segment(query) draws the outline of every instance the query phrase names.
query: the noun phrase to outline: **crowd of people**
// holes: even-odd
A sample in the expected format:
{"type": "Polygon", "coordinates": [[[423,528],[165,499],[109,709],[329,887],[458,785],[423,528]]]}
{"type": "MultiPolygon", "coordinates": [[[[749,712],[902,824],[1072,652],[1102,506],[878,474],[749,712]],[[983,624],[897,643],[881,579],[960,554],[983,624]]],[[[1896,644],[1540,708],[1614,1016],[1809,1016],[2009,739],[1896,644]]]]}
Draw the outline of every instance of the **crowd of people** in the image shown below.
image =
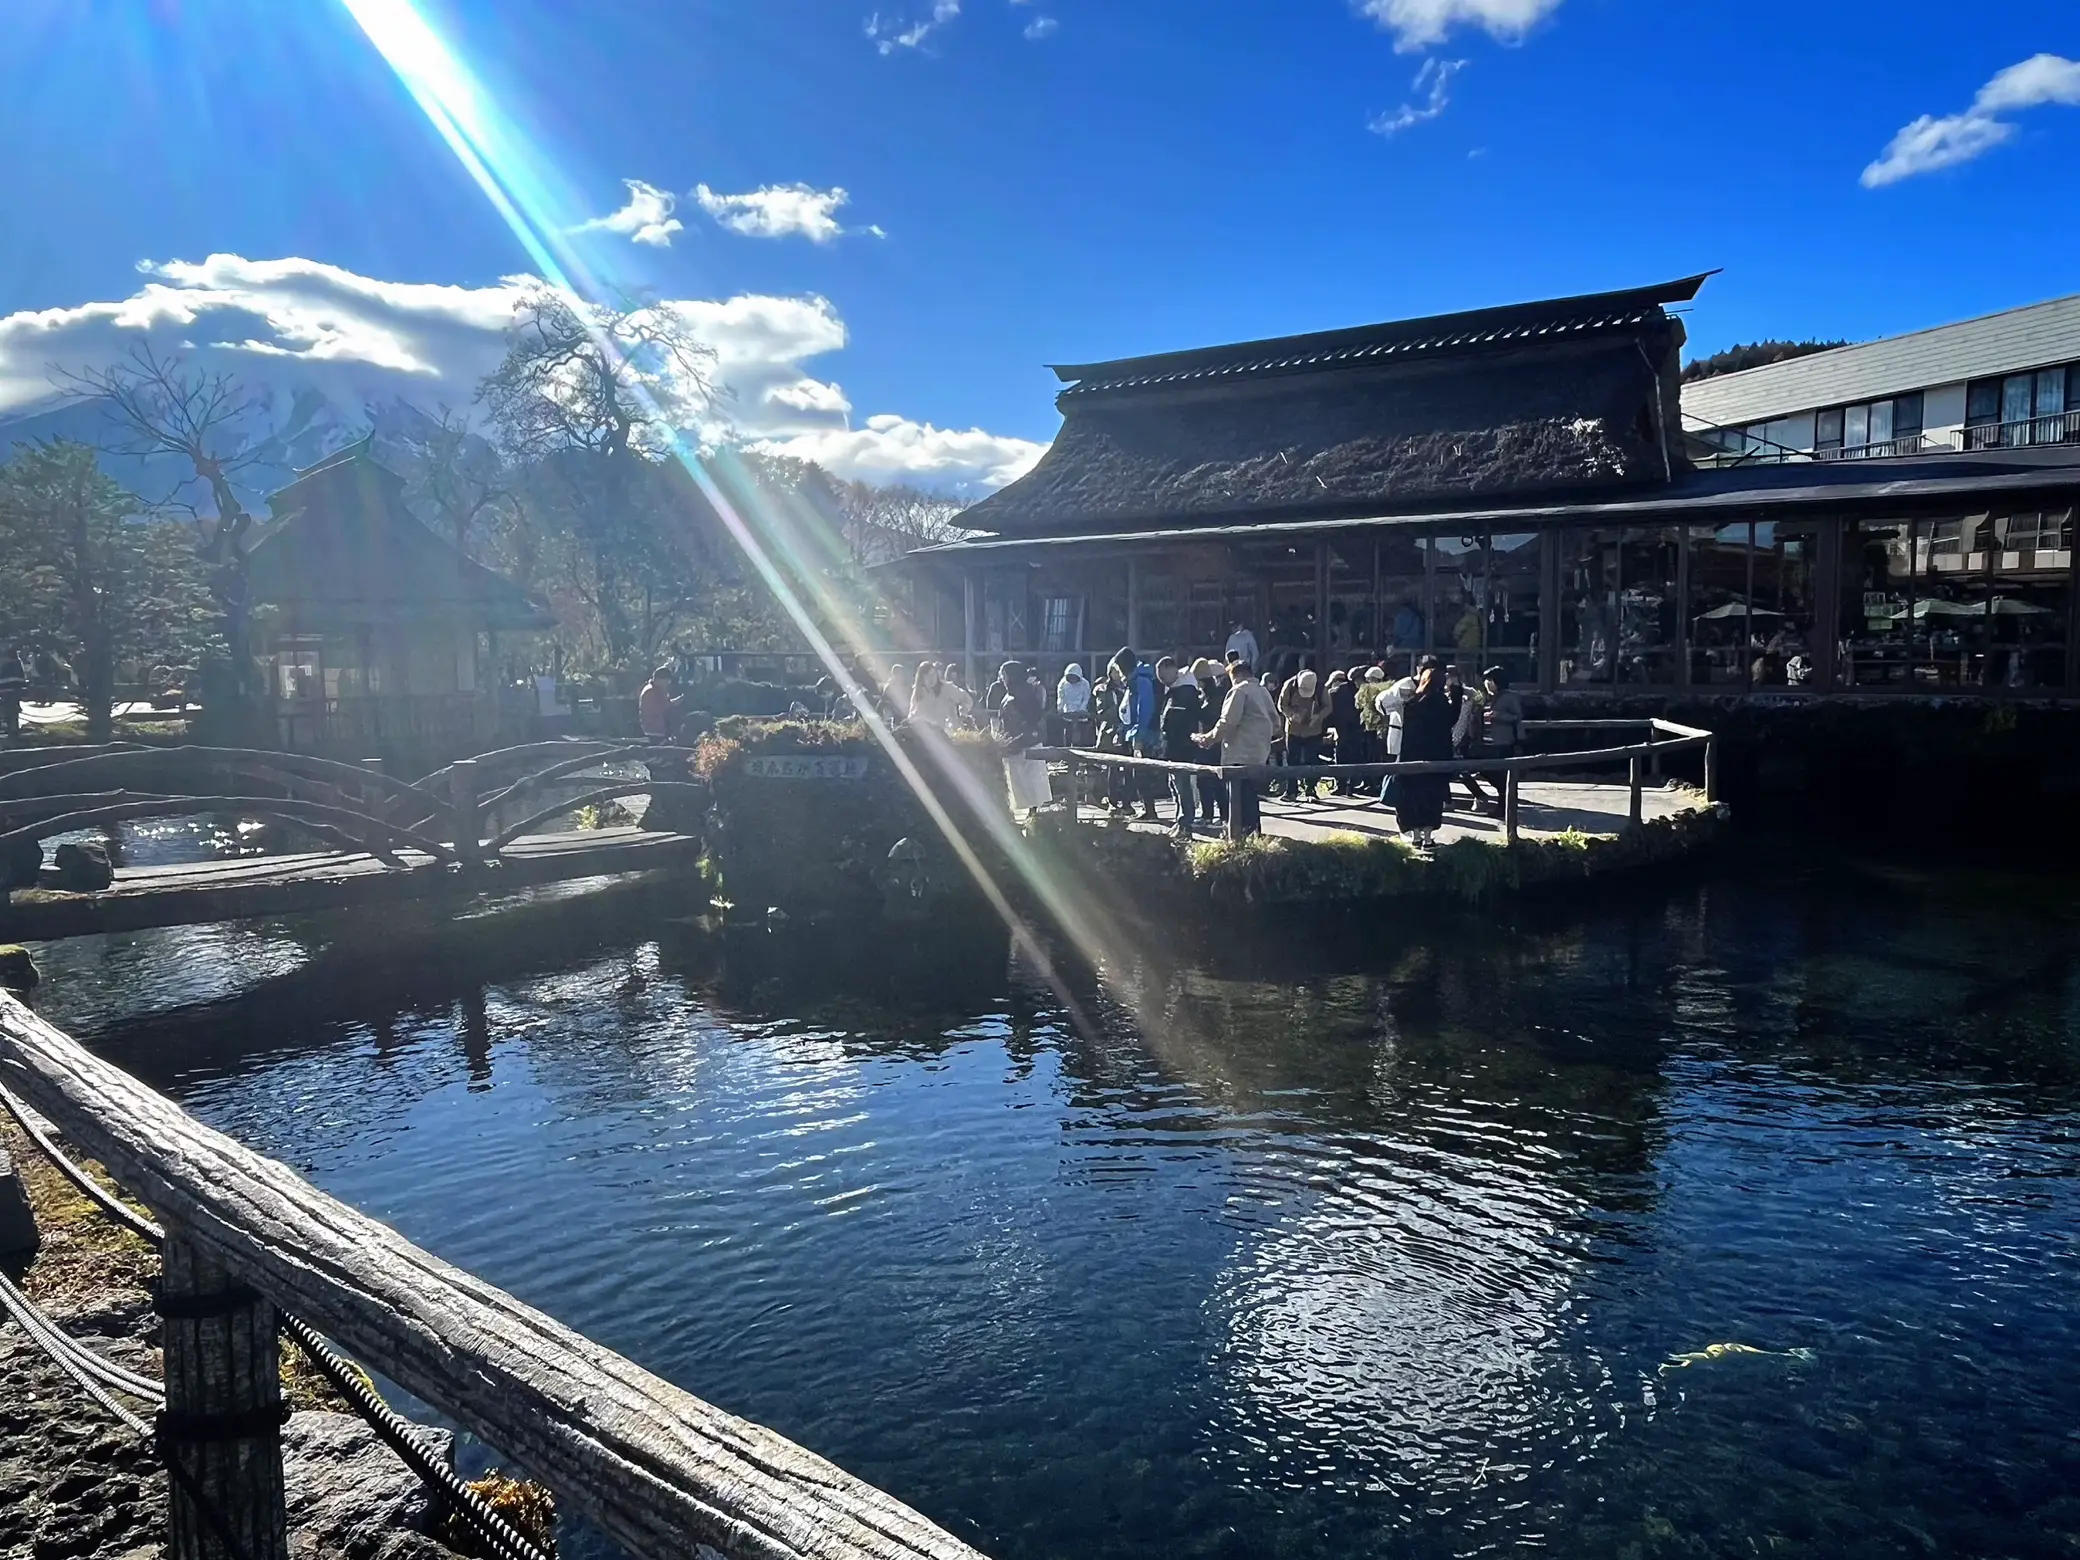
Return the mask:
{"type": "MultiPolygon", "coordinates": [[[[1274,688],[1259,679],[1252,655],[1255,637],[1238,628],[1221,660],[1144,655],[1124,646],[1094,675],[1071,663],[1050,690],[1032,664],[1006,660],[980,695],[965,687],[958,663],[893,664],[877,687],[861,682],[890,724],[989,732],[1003,758],[1011,806],[1021,815],[1053,802],[1048,764],[1026,755],[1039,748],[1062,748],[1193,766],[1281,767],[1295,772],[1271,783],[1271,795],[1292,804],[1318,803],[1321,778],[1301,771],[1316,765],[1393,765],[1509,757],[1517,751],[1526,712],[1503,667],[1488,667],[1475,688],[1435,655],[1386,654],[1322,674],[1305,664],[1274,688]]],[[[1164,822],[1159,803],[1168,797],[1172,830],[1181,838],[1221,830],[1243,836],[1261,831],[1260,784],[1137,764],[1100,765],[1096,799],[1117,816],[1164,822]]],[[[1464,785],[1476,810],[1500,817],[1502,789],[1474,774],[1389,774],[1382,778],[1334,777],[1335,798],[1393,806],[1401,834],[1426,849],[1441,826],[1454,784],[1464,785]]],[[[641,692],[638,712],[645,735],[663,741],[678,729],[683,700],[669,666],[661,666],[641,692]]],[[[853,703],[828,677],[819,687],[824,717],[852,718],[853,703]]]]}
{"type": "MultiPolygon", "coordinates": [[[[1072,663],[1050,690],[1032,664],[1007,660],[978,698],[963,686],[957,664],[894,665],[878,691],[884,715],[893,722],[990,731],[1004,757],[1011,804],[1021,814],[1051,801],[1046,764],[1025,755],[1038,747],[1064,747],[1179,764],[1293,768],[1297,773],[1271,787],[1285,802],[1319,802],[1319,779],[1296,771],[1315,764],[1376,765],[1511,756],[1518,747],[1525,710],[1503,667],[1488,667],[1475,689],[1435,656],[1384,656],[1327,674],[1305,666],[1273,689],[1257,678],[1247,631],[1237,629],[1221,662],[1119,650],[1094,677],[1072,663]]],[[[1228,828],[1231,806],[1236,835],[1260,832],[1259,784],[1119,763],[1101,768],[1097,800],[1117,815],[1163,822],[1158,803],[1168,794],[1172,829],[1179,837],[1228,828]]],[[[1395,807],[1399,830],[1422,848],[1432,844],[1456,783],[1466,786],[1475,808],[1499,817],[1503,794],[1474,775],[1413,774],[1376,780],[1338,776],[1334,791],[1344,801],[1368,799],[1395,807]]]]}

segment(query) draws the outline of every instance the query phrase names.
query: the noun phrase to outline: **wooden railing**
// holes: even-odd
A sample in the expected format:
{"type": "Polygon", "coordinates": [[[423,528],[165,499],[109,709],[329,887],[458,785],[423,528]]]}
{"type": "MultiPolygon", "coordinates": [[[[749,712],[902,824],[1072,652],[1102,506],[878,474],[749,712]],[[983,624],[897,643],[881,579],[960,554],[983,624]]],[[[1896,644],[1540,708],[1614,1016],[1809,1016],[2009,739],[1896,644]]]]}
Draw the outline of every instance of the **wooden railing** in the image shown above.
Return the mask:
{"type": "MultiPolygon", "coordinates": [[[[889,1496],[772,1431],[710,1405],[439,1258],[193,1117],[0,993],[0,1080],[118,1178],[166,1227],[161,1309],[169,1314],[166,1411],[201,1443],[200,1486],[253,1560],[286,1556],[274,1328],[277,1312],[302,1319],[385,1377],[493,1445],[594,1520],[640,1560],[690,1560],[702,1544],[733,1560],[981,1560],[976,1551],[889,1496]]],[[[175,1560],[216,1560],[228,1552],[179,1490],[172,1520],[175,1560]]],[[[591,1254],[575,1244],[569,1259],[583,1264],[591,1254]]]]}
{"type": "Polygon", "coordinates": [[[1373,779],[1426,775],[1498,777],[1502,789],[1505,839],[1514,844],[1519,836],[1519,778],[1526,774],[1625,766],[1629,797],[1629,823],[1636,828],[1643,821],[1643,791],[1650,777],[1658,778],[1662,762],[1680,754],[1700,754],[1702,788],[1707,802],[1718,801],[1718,740],[1715,733],[1658,718],[1592,720],[1530,720],[1520,727],[1527,737],[1547,733],[1580,734],[1637,727],[1645,731],[1643,740],[1615,746],[1413,762],[1234,765],[1187,763],[1079,748],[1036,748],[1027,755],[1067,765],[1069,816],[1075,818],[1082,770],[1126,768],[1215,779],[1229,786],[1228,829],[1235,838],[1239,813],[1233,788],[1238,784],[1260,786],[1276,781],[1311,781],[1319,779],[1373,779]]]}

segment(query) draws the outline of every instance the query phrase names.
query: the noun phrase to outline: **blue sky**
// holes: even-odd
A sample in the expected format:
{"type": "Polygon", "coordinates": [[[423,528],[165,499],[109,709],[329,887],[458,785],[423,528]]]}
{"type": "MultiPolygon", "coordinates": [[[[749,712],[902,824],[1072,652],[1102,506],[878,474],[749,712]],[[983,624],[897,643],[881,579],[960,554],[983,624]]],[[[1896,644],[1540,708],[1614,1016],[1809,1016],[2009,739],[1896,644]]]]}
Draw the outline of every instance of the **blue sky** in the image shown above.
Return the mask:
{"type": "MultiPolygon", "coordinates": [[[[1046,361],[1076,361],[1638,283],[1723,266],[1690,319],[1697,350],[1766,335],[1867,337],[2075,291],[2080,279],[2080,7],[2067,0],[1826,6],[1681,0],[659,0],[420,0],[417,9],[478,79],[508,126],[544,224],[563,231],[625,206],[627,179],[655,188],[621,228],[560,232],[569,253],[602,282],[703,304],[693,317],[720,342],[739,432],[864,475],[986,485],[1016,469],[1056,427],[1046,361]]],[[[0,144],[8,149],[6,242],[0,245],[0,412],[33,402],[49,371],[150,335],[270,377],[366,392],[387,374],[417,399],[464,402],[527,256],[339,0],[6,0],[0,7],[0,144]],[[186,268],[141,278],[142,260],[186,268]]]]}

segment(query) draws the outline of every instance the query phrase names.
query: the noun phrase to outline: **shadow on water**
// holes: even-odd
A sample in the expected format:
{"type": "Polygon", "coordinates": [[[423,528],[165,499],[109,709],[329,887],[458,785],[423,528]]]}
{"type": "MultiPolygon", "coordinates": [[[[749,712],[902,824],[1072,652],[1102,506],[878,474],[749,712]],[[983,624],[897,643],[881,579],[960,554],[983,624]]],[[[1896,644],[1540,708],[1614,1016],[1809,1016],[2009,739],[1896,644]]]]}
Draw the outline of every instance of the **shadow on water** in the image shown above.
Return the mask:
{"type": "Polygon", "coordinates": [[[104,1049],[221,1125],[437,1250],[704,1396],[803,1440],[1008,1560],[1158,1554],[1442,1557],[1522,1549],[1653,1557],[1768,1554],[2072,1556],[2080,1529],[2080,1380],[2063,1364],[2080,1350],[2080,919],[2067,880],[1757,846],[1714,872],[1643,885],[1599,884],[1510,916],[1333,917],[1173,931],[1043,972],[989,925],[713,936],[643,896],[577,903],[499,928],[420,929],[409,958],[313,941],[275,974],[262,955],[296,933],[254,934],[234,993],[126,1018],[115,955],[105,992],[85,956],[62,977],[104,1049]]]}

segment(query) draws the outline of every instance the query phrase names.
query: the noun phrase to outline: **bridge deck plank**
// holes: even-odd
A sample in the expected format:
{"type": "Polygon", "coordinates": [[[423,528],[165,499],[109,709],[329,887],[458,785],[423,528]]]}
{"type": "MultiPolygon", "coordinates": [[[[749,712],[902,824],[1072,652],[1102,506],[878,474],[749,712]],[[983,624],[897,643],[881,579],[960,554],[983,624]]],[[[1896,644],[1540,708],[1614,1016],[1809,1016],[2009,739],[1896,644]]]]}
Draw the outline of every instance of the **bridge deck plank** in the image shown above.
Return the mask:
{"type": "Polygon", "coordinates": [[[700,842],[683,835],[622,827],[529,836],[509,845],[502,863],[475,880],[441,867],[420,851],[400,851],[396,869],[365,853],[315,852],[121,868],[109,890],[94,894],[41,891],[17,892],[0,913],[0,939],[23,942],[260,916],[286,915],[405,899],[457,897],[577,878],[692,864],[700,842]]]}

